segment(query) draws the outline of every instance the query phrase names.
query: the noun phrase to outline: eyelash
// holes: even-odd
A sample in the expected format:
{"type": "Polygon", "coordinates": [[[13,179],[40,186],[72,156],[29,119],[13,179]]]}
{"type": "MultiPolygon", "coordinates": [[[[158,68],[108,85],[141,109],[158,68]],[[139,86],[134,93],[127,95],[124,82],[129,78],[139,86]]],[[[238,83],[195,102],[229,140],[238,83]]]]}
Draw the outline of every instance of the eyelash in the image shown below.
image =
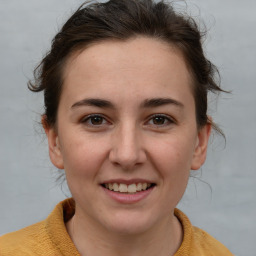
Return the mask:
{"type": "Polygon", "coordinates": [[[155,114],[149,118],[147,122],[151,121],[152,120],[153,122],[154,118],[160,118],[164,119],[164,123],[159,125],[153,124],[151,125],[154,126],[159,127],[159,128],[167,126],[171,124],[174,124],[175,123],[174,119],[166,115],[162,114],[155,114]]]}
{"type": "MultiPolygon", "coordinates": [[[[81,120],[81,123],[86,124],[91,127],[95,128],[99,128],[107,124],[111,124],[105,117],[99,114],[93,114],[87,116],[81,120]],[[92,121],[93,118],[100,118],[102,122],[103,123],[97,124],[93,124],[92,121]]],[[[150,116],[146,123],[147,124],[148,124],[156,118],[160,118],[163,119],[164,123],[158,125],[153,123],[149,125],[152,126],[159,128],[163,127],[176,123],[174,119],[166,115],[162,114],[155,114],[151,116],[150,116]]]]}
{"type": "Polygon", "coordinates": [[[107,123],[109,123],[105,117],[101,115],[97,114],[95,114],[87,116],[81,120],[81,123],[85,123],[89,126],[94,127],[99,127],[107,123]],[[101,120],[105,123],[101,124],[97,124],[99,125],[92,124],[92,119],[94,118],[98,118],[103,119],[101,120]]]}

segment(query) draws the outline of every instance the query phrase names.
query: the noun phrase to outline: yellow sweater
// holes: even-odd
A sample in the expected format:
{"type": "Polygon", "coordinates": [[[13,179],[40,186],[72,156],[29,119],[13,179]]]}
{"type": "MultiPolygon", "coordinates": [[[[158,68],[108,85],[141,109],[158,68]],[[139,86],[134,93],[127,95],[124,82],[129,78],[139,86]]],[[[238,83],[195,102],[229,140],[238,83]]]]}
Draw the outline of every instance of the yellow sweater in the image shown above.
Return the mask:
{"type": "MultiPolygon", "coordinates": [[[[65,227],[65,222],[74,214],[75,204],[72,199],[68,199],[59,203],[48,217],[47,219],[38,223],[15,232],[10,233],[0,237],[0,255],[3,256],[56,256],[79,256],[79,253],[68,234],[65,227]]],[[[233,256],[227,248],[204,231],[196,227],[192,226],[188,218],[179,210],[175,209],[175,214],[182,224],[184,233],[183,241],[179,249],[174,256],[233,256]]]]}

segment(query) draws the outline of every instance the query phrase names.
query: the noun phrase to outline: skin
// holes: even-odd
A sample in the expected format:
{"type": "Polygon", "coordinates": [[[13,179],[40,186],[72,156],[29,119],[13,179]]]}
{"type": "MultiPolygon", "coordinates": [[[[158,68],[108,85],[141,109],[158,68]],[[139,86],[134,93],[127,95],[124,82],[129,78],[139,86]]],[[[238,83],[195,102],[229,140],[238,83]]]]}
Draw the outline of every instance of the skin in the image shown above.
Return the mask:
{"type": "Polygon", "coordinates": [[[44,126],[48,138],[50,157],[53,164],[60,169],[65,169],[67,181],[72,195],[76,202],[76,214],[67,224],[67,229],[81,255],[173,255],[180,246],[183,234],[181,226],[174,214],[174,209],[180,200],[186,188],[190,171],[200,168],[205,160],[208,141],[211,129],[210,123],[199,129],[196,120],[194,96],[192,94],[192,79],[181,53],[173,47],[155,39],[139,37],[124,42],[116,41],[106,41],[95,44],[72,56],[69,60],[64,71],[64,83],[59,105],[56,127],[44,126]],[[100,184],[112,179],[145,179],[157,184],[147,197],[133,204],[119,203],[107,195],[100,184]],[[107,101],[112,106],[97,106],[87,99],[99,99],[107,101]],[[158,98],[171,101],[164,104],[163,100],[158,107],[149,100],[158,98]],[[89,119],[92,114],[98,114],[97,119],[89,119]]]}

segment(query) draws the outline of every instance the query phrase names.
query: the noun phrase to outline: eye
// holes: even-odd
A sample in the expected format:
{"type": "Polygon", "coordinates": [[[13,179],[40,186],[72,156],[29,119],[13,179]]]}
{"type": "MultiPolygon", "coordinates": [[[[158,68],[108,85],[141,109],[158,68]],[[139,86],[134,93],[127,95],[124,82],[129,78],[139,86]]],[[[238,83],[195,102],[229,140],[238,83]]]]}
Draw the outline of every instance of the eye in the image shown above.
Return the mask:
{"type": "Polygon", "coordinates": [[[101,126],[107,124],[108,122],[103,116],[99,115],[90,115],[88,116],[87,116],[81,120],[81,122],[88,125],[89,126],[101,126]]]}
{"type": "Polygon", "coordinates": [[[158,126],[166,126],[174,123],[174,120],[168,116],[160,114],[157,114],[153,116],[149,119],[148,123],[149,125],[158,126]]]}

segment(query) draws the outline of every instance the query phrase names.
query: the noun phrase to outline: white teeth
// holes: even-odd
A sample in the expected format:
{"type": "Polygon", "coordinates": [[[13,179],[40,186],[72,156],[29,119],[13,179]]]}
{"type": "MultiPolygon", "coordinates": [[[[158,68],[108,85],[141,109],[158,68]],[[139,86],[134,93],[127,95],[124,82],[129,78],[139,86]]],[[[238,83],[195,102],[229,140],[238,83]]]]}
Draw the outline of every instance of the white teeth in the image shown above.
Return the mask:
{"type": "Polygon", "coordinates": [[[119,192],[126,193],[124,192],[128,192],[128,189],[126,184],[120,184],[119,187],[119,192]]]}
{"type": "Polygon", "coordinates": [[[137,186],[137,191],[141,191],[142,189],[142,183],[138,183],[137,186]]]}
{"type": "Polygon", "coordinates": [[[147,186],[147,183],[143,183],[142,186],[142,190],[146,190],[147,186]]]}
{"type": "Polygon", "coordinates": [[[119,192],[119,187],[117,183],[114,183],[113,186],[113,190],[117,192],[118,190],[119,192]]]}
{"type": "Polygon", "coordinates": [[[136,184],[131,184],[129,185],[128,186],[128,192],[131,193],[135,193],[136,191],[136,184]]]}
{"type": "Polygon", "coordinates": [[[139,192],[148,188],[153,184],[150,183],[141,183],[135,184],[135,183],[127,185],[128,184],[119,183],[121,184],[115,183],[108,183],[103,185],[108,189],[116,192],[127,193],[134,193],[139,192]]]}

